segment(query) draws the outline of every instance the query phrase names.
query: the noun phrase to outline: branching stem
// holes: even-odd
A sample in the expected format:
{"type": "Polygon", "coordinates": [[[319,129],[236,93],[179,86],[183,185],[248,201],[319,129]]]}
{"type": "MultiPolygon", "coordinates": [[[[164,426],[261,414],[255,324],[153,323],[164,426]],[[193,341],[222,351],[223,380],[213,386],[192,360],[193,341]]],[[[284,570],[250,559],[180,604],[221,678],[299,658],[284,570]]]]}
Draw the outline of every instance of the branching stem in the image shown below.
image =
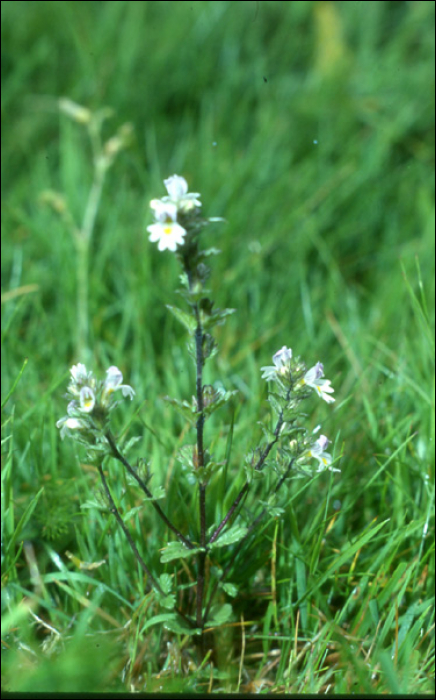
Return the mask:
{"type": "MultiPolygon", "coordinates": [[[[129,531],[123,521],[111,494],[101,464],[98,468],[103,485],[104,490],[109,503],[111,512],[114,516],[122,529],[139,564],[151,582],[153,587],[163,596],[165,595],[163,590],[148,568],[141,556],[131,536],[129,531]]],[[[177,612],[180,616],[191,628],[195,628],[195,622],[178,609],[177,612]]]]}
{"type": "MultiPolygon", "coordinates": [[[[243,486],[229,510],[221,522],[215,530],[209,540],[209,544],[215,542],[222,530],[230,519],[244,496],[247,494],[251,483],[247,480],[243,486]]],[[[273,435],[274,435],[273,439],[268,443],[259,458],[254,468],[255,471],[260,471],[262,468],[271,450],[278,440],[284,422],[283,417],[283,409],[279,415],[277,421],[273,435]]],[[[286,399],[289,400],[290,392],[290,388],[286,399]]]]}
{"type": "Polygon", "coordinates": [[[110,505],[110,509],[123,531],[136,558],[139,564],[150,580],[153,586],[158,590],[160,594],[164,595],[164,592],[159,584],[146,565],[139,552],[132,538],[128,529],[123,521],[111,494],[101,464],[98,468],[105,493],[110,505]]]}
{"type": "Polygon", "coordinates": [[[111,448],[113,456],[122,464],[136,481],[149,499],[152,505],[158,514],[168,527],[175,533],[177,537],[184,545],[190,549],[194,549],[195,545],[178,530],[168,518],[162,510],[143,480],[140,477],[124,456],[120,452],[110,431],[106,431],[105,435],[111,448]]]}
{"type": "MultiPolygon", "coordinates": [[[[226,567],[223,571],[220,578],[215,583],[210,595],[208,603],[205,612],[204,619],[207,620],[213,600],[219,585],[224,581],[236,558],[243,544],[267,512],[269,510],[265,507],[250,525],[245,535],[237,544],[231,558],[226,567]]],[[[277,483],[274,489],[274,495],[278,492],[285,481],[288,477],[294,463],[294,459],[291,459],[285,472],[277,483]]]]}

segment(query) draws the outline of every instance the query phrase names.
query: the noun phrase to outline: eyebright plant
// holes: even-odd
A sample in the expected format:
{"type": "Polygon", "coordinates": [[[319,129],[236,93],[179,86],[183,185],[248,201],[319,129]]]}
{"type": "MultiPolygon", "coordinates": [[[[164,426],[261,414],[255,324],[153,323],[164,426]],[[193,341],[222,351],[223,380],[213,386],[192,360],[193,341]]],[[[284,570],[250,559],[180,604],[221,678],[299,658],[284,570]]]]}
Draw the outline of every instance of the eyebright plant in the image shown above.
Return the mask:
{"type": "Polygon", "coordinates": [[[232,488],[235,483],[241,484],[231,505],[226,508],[221,503],[221,517],[216,519],[216,495],[227,490],[216,488],[216,479],[226,479],[227,472],[208,449],[205,440],[205,424],[215,411],[235,397],[236,392],[203,384],[204,365],[218,352],[212,330],[235,310],[216,308],[205,285],[211,271],[205,261],[219,252],[216,248],[202,248],[203,233],[210,223],[222,219],[202,217],[200,193],[189,193],[186,179],[175,174],[163,182],[168,194],[149,203],[155,220],[147,227],[150,241],[157,244],[159,250],[174,253],[181,264],[181,291],[185,307],[167,306],[188,331],[188,347],[195,367],[195,389],[192,401],[168,398],[169,402],[189,421],[195,431],[195,443],[183,446],[177,455],[189,484],[195,484],[197,491],[197,512],[193,514],[193,522],[180,529],[171,512],[157,502],[165,496],[162,487],[152,488],[141,474],[141,466],[132,464],[110,428],[111,414],[122,398],[133,400],[135,391],[124,383],[120,370],[113,366],[108,369],[104,379],[99,380],[82,364],[73,365],[67,393],[67,414],[57,422],[62,438],[69,437],[87,446],[87,458],[96,462],[102,483],[102,495],[108,508],[122,529],[137,560],[145,573],[145,590],[153,588],[160,604],[167,611],[162,618],[169,630],[202,636],[204,629],[224,624],[232,615],[232,605],[216,603],[218,591],[234,597],[238,589],[231,579],[250,539],[265,516],[278,517],[284,510],[286,490],[291,479],[304,476],[311,478],[326,470],[336,472],[328,447],[331,441],[324,435],[316,436],[320,428],[311,433],[305,426],[306,409],[315,394],[329,404],[334,402],[334,390],[329,380],[324,378],[324,368],[320,361],[310,368],[285,345],[272,356],[273,365],[261,367],[262,377],[267,382],[272,421],[261,423],[263,435],[246,457],[244,466],[236,465],[232,471],[232,488]],[[170,537],[160,556],[161,571],[152,571],[145,551],[140,552],[115,503],[103,464],[114,459],[130,474],[144,494],[144,508],[154,507],[170,537]],[[189,563],[191,567],[190,581],[195,581],[195,596],[188,601],[174,589],[174,579],[180,580],[189,563]],[[260,501],[258,481],[267,473],[269,477],[264,499],[260,501]],[[213,491],[208,490],[213,479],[213,491]]]}

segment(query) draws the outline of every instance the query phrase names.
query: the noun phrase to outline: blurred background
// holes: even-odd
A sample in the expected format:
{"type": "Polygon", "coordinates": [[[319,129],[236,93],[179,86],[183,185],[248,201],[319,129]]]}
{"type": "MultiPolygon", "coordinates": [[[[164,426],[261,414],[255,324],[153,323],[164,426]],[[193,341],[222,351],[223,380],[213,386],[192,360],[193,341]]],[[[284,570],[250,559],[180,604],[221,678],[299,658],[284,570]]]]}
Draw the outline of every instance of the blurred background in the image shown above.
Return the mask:
{"type": "MultiPolygon", "coordinates": [[[[272,338],[262,351],[270,354],[282,340],[301,347],[316,342],[316,354],[335,347],[339,327],[346,323],[346,338],[364,307],[366,328],[376,339],[396,344],[410,322],[398,295],[401,285],[400,259],[413,267],[417,255],[431,294],[433,185],[433,2],[194,2],[11,2],[2,4],[3,234],[2,291],[37,283],[37,295],[27,299],[21,314],[32,316],[36,304],[45,312],[45,326],[27,324],[21,338],[25,355],[31,346],[49,362],[56,355],[59,366],[72,358],[59,355],[59,336],[73,335],[68,301],[73,292],[72,243],[55,219],[38,205],[40,191],[50,187],[66,194],[74,215],[80,220],[91,172],[85,161],[87,144],[82,132],[58,115],[57,98],[66,96],[90,108],[111,107],[114,111],[107,135],[126,120],[134,125],[135,141],[110,172],[95,235],[91,296],[92,326],[96,344],[117,325],[128,298],[133,303],[139,286],[152,286],[147,299],[168,295],[167,272],[173,261],[157,254],[147,242],[148,200],[164,191],[161,180],[176,171],[186,176],[192,190],[201,192],[207,214],[224,216],[228,223],[210,234],[223,253],[216,263],[227,303],[242,310],[235,327],[240,337],[227,338],[233,353],[266,336],[272,338]],[[83,140],[84,157],[76,155],[83,140]]],[[[150,309],[131,309],[141,326],[150,309]]]]}
{"type": "Polygon", "coordinates": [[[212,226],[206,241],[223,251],[213,262],[216,303],[238,309],[220,333],[220,363],[213,379],[230,381],[251,401],[262,390],[258,370],[282,344],[291,347],[311,365],[321,359],[331,380],[337,375],[344,400],[357,387],[352,406],[366,415],[350,425],[354,441],[377,435],[376,422],[362,405],[386,394],[382,421],[389,421],[389,410],[399,399],[404,417],[428,366],[409,291],[416,290],[432,319],[434,311],[434,29],[433,2],[191,2],[11,2],[2,3],[2,280],[3,306],[2,385],[6,391],[28,356],[19,400],[32,404],[52,406],[52,385],[61,382],[67,367],[76,361],[76,282],[74,242],[63,221],[41,202],[41,192],[51,188],[66,197],[74,220],[80,224],[92,179],[91,154],[85,131],[58,111],[58,98],[66,97],[91,109],[112,108],[113,116],[104,124],[108,138],[126,121],[134,126],[134,139],[108,172],[91,247],[89,293],[90,345],[96,365],[118,364],[130,382],[146,392],[190,391],[191,376],[187,373],[183,330],[166,312],[165,303],[174,300],[179,265],[171,254],[161,254],[148,242],[149,200],[164,193],[162,180],[175,172],[186,177],[191,190],[202,193],[205,215],[225,217],[227,224],[212,226]],[[179,374],[175,385],[168,385],[168,354],[179,374]]]}
{"type": "MultiPolygon", "coordinates": [[[[162,180],[175,172],[186,177],[191,191],[201,192],[204,214],[227,219],[206,231],[207,244],[222,250],[212,261],[211,287],[219,305],[238,309],[219,331],[220,355],[206,378],[240,390],[235,437],[240,455],[253,441],[253,427],[265,407],[266,389],[258,371],[282,345],[290,346],[311,366],[321,360],[337,392],[334,412],[318,409],[326,434],[338,435],[337,454],[345,444],[341,480],[337,485],[337,508],[348,514],[335,529],[339,540],[388,510],[398,528],[428,503],[424,483],[434,465],[433,419],[434,237],[434,2],[139,2],[2,2],[2,395],[10,390],[25,360],[29,359],[14,395],[14,479],[18,507],[44,483],[47,487],[42,515],[37,506],[26,536],[54,541],[60,553],[76,539],[69,520],[79,508],[78,492],[67,485],[78,469],[70,445],[60,445],[54,422],[65,412],[63,394],[69,366],[82,359],[76,356],[76,279],[74,243],[63,221],[41,202],[41,193],[49,188],[65,195],[74,219],[80,222],[92,180],[91,154],[84,130],[58,110],[58,98],[66,97],[94,111],[108,106],[114,112],[103,128],[107,139],[126,121],[133,125],[133,139],[108,172],[91,247],[89,300],[90,342],[96,369],[116,364],[147,404],[144,423],[165,423],[163,439],[172,446],[184,426],[161,399],[166,393],[189,399],[193,377],[185,349],[185,335],[164,307],[176,301],[178,261],[148,242],[149,199],[164,195],[162,180]],[[51,498],[49,485],[63,479],[65,516],[60,516],[59,482],[51,498]],[[390,458],[394,476],[388,477],[379,465],[390,458]],[[409,502],[418,490],[421,501],[409,502]]],[[[315,487],[311,497],[316,505],[321,497],[315,487]]]]}

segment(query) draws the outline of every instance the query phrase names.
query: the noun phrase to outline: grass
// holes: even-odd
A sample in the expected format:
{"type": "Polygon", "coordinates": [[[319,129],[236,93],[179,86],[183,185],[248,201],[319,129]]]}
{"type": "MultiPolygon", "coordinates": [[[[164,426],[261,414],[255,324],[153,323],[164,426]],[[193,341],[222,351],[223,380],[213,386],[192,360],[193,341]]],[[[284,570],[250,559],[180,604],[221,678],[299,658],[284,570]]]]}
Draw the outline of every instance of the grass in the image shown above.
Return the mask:
{"type": "MultiPolygon", "coordinates": [[[[434,691],[434,107],[434,3],[232,2],[2,2],[2,115],[6,136],[2,151],[2,543],[3,689],[13,691],[158,691],[423,693],[434,691]],[[159,253],[146,237],[149,198],[163,194],[161,179],[175,172],[186,176],[192,190],[201,192],[207,216],[224,216],[227,224],[210,227],[209,241],[223,252],[214,259],[211,283],[218,306],[238,309],[218,332],[220,352],[205,378],[238,390],[227,482],[216,485],[228,500],[241,482],[240,463],[259,435],[257,421],[266,414],[266,390],[258,369],[285,343],[312,364],[321,359],[337,393],[333,411],[318,405],[311,420],[333,437],[342,473],[290,483],[283,519],[267,522],[232,579],[240,588],[231,623],[214,631],[216,658],[199,665],[188,638],[164,630],[153,595],[143,595],[143,577],[120,531],[96,509],[82,507],[94,498],[99,475],[67,441],[61,443],[55,422],[63,413],[68,368],[77,360],[75,243],[61,219],[40,202],[42,190],[64,192],[75,220],[81,220],[93,174],[85,130],[58,112],[57,99],[63,95],[93,109],[109,106],[115,113],[105,127],[108,138],[123,122],[132,122],[136,137],[108,172],[90,248],[89,341],[95,369],[117,364],[139,397],[116,427],[144,436],[134,454],[151,459],[155,479],[167,488],[169,509],[182,527],[195,496],[181,479],[174,453],[193,437],[162,397],[190,398],[194,379],[182,330],[164,306],[176,300],[178,266],[172,255],[159,253]]],[[[159,571],[159,553],[167,538],[151,511],[130,519],[151,568],[159,571]]],[[[233,411],[223,410],[207,434],[219,458],[226,453],[233,411]]],[[[116,465],[109,466],[113,484],[126,509],[139,504],[135,492],[128,499],[116,465]]]]}

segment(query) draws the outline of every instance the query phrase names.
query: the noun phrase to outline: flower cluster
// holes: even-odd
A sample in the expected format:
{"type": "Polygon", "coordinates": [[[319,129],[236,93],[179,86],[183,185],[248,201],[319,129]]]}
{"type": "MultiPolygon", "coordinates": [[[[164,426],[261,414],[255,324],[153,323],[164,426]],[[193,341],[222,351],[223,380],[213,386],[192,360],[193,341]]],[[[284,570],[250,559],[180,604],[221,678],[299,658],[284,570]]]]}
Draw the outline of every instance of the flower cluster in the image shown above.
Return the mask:
{"type": "Polygon", "coordinates": [[[122,384],[123,377],[121,372],[116,366],[111,366],[106,373],[106,378],[102,381],[97,381],[92,372],[87,370],[85,365],[79,363],[73,366],[70,371],[71,376],[66,397],[70,399],[67,409],[67,415],[61,418],[55,425],[60,429],[60,434],[62,439],[72,431],[89,429],[94,427],[91,416],[105,417],[110,409],[115,405],[112,400],[114,391],[121,390],[123,396],[132,399],[135,393],[132,387],[122,384]]]}
{"type": "MultiPolygon", "coordinates": [[[[334,391],[330,381],[324,378],[324,368],[320,362],[308,370],[298,358],[294,360],[291,348],[284,346],[272,356],[273,365],[261,367],[262,378],[276,383],[277,388],[282,397],[286,397],[285,404],[295,407],[296,403],[305,395],[300,393],[305,386],[312,388],[327,404],[336,401],[331,395],[334,391]]],[[[311,440],[303,446],[303,450],[298,457],[298,464],[302,464],[312,457],[319,462],[318,472],[327,469],[333,471],[339,471],[331,467],[332,457],[326,450],[330,441],[322,434],[316,441],[311,440]]]]}
{"type": "Polygon", "coordinates": [[[174,252],[178,246],[183,245],[187,231],[178,221],[178,217],[193,213],[201,206],[198,193],[188,193],[188,184],[184,178],[176,174],[163,181],[169,194],[159,199],[154,199],[149,203],[156,221],[147,227],[150,234],[149,241],[157,242],[159,251],[167,249],[174,252]]]}
{"type": "MultiPolygon", "coordinates": [[[[315,390],[319,396],[328,403],[332,403],[336,400],[328,394],[334,393],[330,380],[324,379],[324,369],[322,363],[318,362],[315,366],[309,369],[297,383],[297,388],[307,385],[315,390]]],[[[274,366],[266,366],[261,368],[262,374],[262,378],[272,381],[279,379],[291,378],[293,369],[297,369],[298,367],[293,368],[291,360],[293,356],[290,348],[284,346],[272,357],[274,366]]]]}

